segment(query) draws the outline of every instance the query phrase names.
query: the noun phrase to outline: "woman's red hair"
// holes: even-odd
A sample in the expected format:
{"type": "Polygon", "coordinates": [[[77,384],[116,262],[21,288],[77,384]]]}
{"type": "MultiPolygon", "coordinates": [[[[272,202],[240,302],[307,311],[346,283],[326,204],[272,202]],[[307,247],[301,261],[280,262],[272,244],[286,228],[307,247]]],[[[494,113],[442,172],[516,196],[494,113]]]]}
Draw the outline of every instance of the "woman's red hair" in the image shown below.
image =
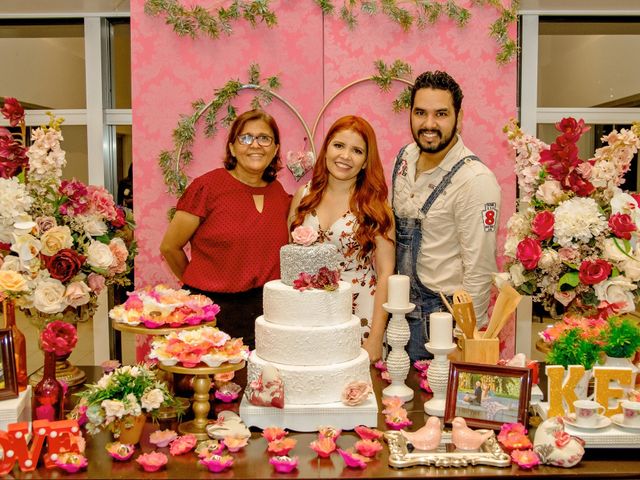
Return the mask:
{"type": "Polygon", "coordinates": [[[378,235],[389,240],[388,233],[392,227],[392,213],[387,201],[388,189],[384,176],[382,164],[380,159],[374,130],[368,122],[361,117],[350,115],[339,118],[329,129],[315,163],[309,191],[302,199],[296,211],[296,217],[292,224],[292,229],[302,224],[306,215],[315,210],[320,203],[327,187],[329,177],[326,162],[326,153],[328,144],[338,132],[345,130],[351,130],[361,135],[367,147],[367,156],[364,168],[358,173],[353,192],[350,197],[349,208],[358,221],[358,227],[354,237],[362,248],[358,256],[360,260],[375,250],[375,239],[378,235]]]}

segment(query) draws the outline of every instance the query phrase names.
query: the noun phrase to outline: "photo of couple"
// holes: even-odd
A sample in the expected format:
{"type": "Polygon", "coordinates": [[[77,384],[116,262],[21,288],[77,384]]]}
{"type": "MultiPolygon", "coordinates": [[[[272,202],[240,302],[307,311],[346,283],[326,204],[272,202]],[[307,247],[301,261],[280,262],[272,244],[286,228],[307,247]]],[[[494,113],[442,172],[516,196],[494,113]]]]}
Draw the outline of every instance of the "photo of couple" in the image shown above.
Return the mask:
{"type": "Polygon", "coordinates": [[[461,372],[459,378],[455,415],[467,418],[473,418],[501,422],[517,422],[522,378],[461,372]]]}

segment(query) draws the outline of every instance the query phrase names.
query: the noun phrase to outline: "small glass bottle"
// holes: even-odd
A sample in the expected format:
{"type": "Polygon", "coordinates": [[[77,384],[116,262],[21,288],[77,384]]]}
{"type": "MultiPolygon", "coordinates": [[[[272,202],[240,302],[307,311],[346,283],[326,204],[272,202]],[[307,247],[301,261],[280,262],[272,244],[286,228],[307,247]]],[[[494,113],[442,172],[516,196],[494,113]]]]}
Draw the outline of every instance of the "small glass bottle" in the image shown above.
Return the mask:
{"type": "Polygon", "coordinates": [[[40,381],[34,388],[33,399],[32,419],[37,420],[44,419],[52,421],[61,420],[63,416],[64,395],[64,391],[62,386],[56,378],[56,357],[54,352],[45,352],[43,377],[40,381]]]}
{"type": "Polygon", "coordinates": [[[28,383],[27,367],[26,363],[27,359],[26,350],[26,340],[24,335],[19,329],[16,323],[15,310],[15,305],[13,301],[8,299],[3,302],[3,313],[5,321],[5,328],[11,329],[13,338],[15,358],[17,378],[17,381],[20,391],[24,390],[28,383]]]}

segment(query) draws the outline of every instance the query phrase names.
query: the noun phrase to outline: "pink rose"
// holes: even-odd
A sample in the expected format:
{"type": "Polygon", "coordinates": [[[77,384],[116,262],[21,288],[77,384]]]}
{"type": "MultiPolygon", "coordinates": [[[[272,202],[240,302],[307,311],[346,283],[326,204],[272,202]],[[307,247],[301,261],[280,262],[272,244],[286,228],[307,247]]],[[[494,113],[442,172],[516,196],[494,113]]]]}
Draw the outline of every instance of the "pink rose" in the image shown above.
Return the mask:
{"type": "Polygon", "coordinates": [[[552,237],[554,232],[554,225],[555,219],[553,213],[549,211],[543,211],[538,213],[537,213],[532,222],[531,228],[533,233],[537,235],[539,241],[543,241],[548,239],[552,237]]]}
{"type": "Polygon", "coordinates": [[[94,273],[90,273],[87,278],[87,282],[92,291],[97,295],[104,289],[105,285],[105,280],[104,276],[94,273]]]}
{"type": "Polygon", "coordinates": [[[604,260],[598,259],[599,260],[592,261],[586,260],[581,263],[579,271],[579,278],[582,283],[586,285],[595,285],[607,279],[611,272],[612,268],[610,263],[604,260]]]}
{"type": "Polygon", "coordinates": [[[109,248],[111,251],[114,258],[114,261],[109,268],[109,274],[117,274],[125,272],[126,268],[126,262],[128,255],[128,251],[124,242],[121,238],[115,237],[109,244],[109,248]]]}
{"type": "Polygon", "coordinates": [[[636,231],[637,228],[630,215],[621,213],[617,213],[612,215],[609,219],[608,224],[612,232],[616,237],[628,240],[632,239],[631,238],[631,233],[636,231]]]}
{"type": "Polygon", "coordinates": [[[46,232],[53,227],[58,225],[55,218],[51,216],[44,216],[42,217],[36,217],[36,224],[38,228],[39,233],[42,234],[46,232]]]}
{"type": "Polygon", "coordinates": [[[580,255],[578,251],[570,247],[563,247],[558,250],[558,252],[559,256],[562,261],[572,262],[578,259],[580,255]]]}
{"type": "Polygon", "coordinates": [[[531,270],[535,269],[542,255],[542,249],[539,241],[531,237],[527,237],[518,244],[516,254],[517,258],[527,270],[531,270]]]}
{"type": "Polygon", "coordinates": [[[355,406],[360,404],[364,402],[372,391],[372,387],[369,383],[361,381],[358,381],[349,383],[342,393],[342,402],[346,405],[351,406],[355,406]]]}
{"type": "Polygon", "coordinates": [[[111,221],[116,219],[117,215],[115,203],[111,194],[102,186],[89,185],[87,186],[89,198],[90,212],[97,213],[102,216],[111,221]]]}
{"type": "Polygon", "coordinates": [[[317,232],[312,227],[304,226],[297,226],[292,233],[292,238],[295,243],[301,245],[305,246],[309,246],[317,240],[318,236],[317,232]]]}

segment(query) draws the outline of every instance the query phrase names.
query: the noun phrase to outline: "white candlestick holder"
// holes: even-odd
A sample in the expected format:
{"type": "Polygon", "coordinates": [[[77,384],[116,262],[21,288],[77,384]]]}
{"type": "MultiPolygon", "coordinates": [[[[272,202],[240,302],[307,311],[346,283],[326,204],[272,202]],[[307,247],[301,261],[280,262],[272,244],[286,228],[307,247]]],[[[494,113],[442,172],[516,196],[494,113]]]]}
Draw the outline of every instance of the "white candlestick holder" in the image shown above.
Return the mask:
{"type": "Polygon", "coordinates": [[[450,362],[447,355],[452,352],[458,347],[453,343],[449,346],[434,346],[430,343],[426,343],[425,348],[434,355],[427,371],[427,380],[429,385],[433,392],[433,397],[424,404],[424,411],[429,415],[434,416],[443,417],[446,403],[446,398],[449,376],[449,372],[450,362]]]}
{"type": "Polygon", "coordinates": [[[387,327],[387,342],[392,348],[386,360],[388,370],[392,383],[382,391],[384,397],[400,397],[405,403],[413,398],[414,394],[413,390],[404,383],[409,371],[410,365],[410,359],[405,349],[410,337],[410,331],[405,315],[414,310],[415,304],[410,303],[404,307],[395,307],[385,303],[382,308],[393,315],[387,327]]]}

